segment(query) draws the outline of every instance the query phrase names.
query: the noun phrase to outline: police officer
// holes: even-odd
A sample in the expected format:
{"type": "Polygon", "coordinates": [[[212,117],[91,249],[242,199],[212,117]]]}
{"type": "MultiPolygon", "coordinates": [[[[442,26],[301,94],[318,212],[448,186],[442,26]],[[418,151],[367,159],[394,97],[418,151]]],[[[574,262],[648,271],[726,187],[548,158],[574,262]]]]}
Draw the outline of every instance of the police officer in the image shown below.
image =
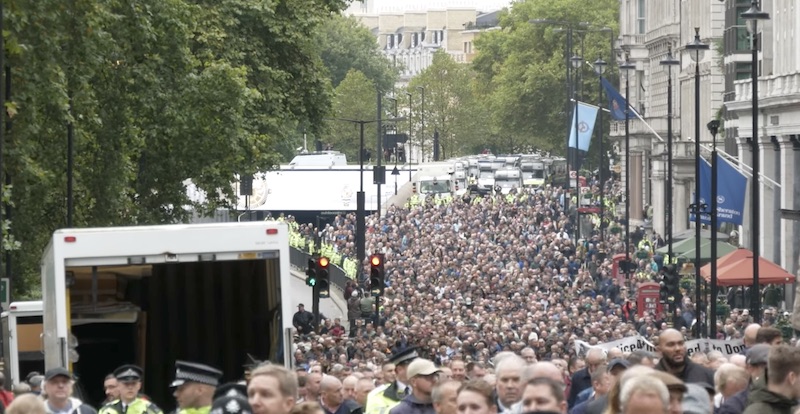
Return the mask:
{"type": "Polygon", "coordinates": [[[171,384],[171,388],[175,388],[173,393],[178,404],[178,414],[208,414],[211,409],[215,390],[218,385],[222,375],[221,371],[206,365],[202,364],[183,361],[176,361],[175,367],[176,367],[175,379],[171,384]]]}
{"type": "Polygon", "coordinates": [[[377,388],[368,394],[366,407],[364,411],[365,414],[386,414],[404,398],[411,394],[411,389],[408,383],[407,373],[408,365],[418,357],[415,346],[397,352],[390,358],[389,362],[395,365],[396,380],[389,384],[377,388]]]}
{"type": "Polygon", "coordinates": [[[118,382],[119,392],[119,399],[112,401],[101,408],[98,414],[163,414],[162,410],[153,403],[139,396],[142,384],[143,371],[140,367],[133,365],[122,365],[114,371],[114,375],[118,382]]]}

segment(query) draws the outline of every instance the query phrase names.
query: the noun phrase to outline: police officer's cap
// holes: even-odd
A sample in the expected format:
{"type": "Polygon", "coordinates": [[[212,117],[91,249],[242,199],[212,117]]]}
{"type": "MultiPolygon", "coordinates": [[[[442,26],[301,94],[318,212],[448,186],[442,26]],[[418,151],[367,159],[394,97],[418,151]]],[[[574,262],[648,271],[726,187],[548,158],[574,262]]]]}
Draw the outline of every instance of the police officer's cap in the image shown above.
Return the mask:
{"type": "Polygon", "coordinates": [[[238,396],[224,396],[214,400],[209,414],[252,414],[252,409],[246,398],[236,395],[238,396]]]}
{"type": "Polygon", "coordinates": [[[246,370],[251,371],[255,369],[261,365],[265,362],[257,359],[252,355],[248,353],[247,354],[247,360],[245,364],[243,366],[246,370]]]}
{"type": "Polygon", "coordinates": [[[177,387],[189,382],[197,383],[214,386],[214,387],[218,386],[223,373],[219,370],[207,365],[183,361],[176,361],[175,366],[176,367],[175,380],[171,383],[171,387],[177,387]]]}
{"type": "Polygon", "coordinates": [[[409,347],[395,353],[390,357],[389,362],[393,364],[398,365],[406,363],[409,363],[413,360],[418,357],[417,351],[417,347],[409,347]]]}
{"type": "Polygon", "coordinates": [[[119,367],[114,371],[114,375],[116,379],[124,382],[129,381],[140,381],[143,375],[143,370],[139,366],[128,364],[130,365],[124,365],[119,367]]]}
{"type": "Polygon", "coordinates": [[[213,401],[223,397],[232,397],[237,395],[246,399],[247,397],[247,389],[246,385],[235,382],[231,382],[218,386],[213,395],[213,401]]]}

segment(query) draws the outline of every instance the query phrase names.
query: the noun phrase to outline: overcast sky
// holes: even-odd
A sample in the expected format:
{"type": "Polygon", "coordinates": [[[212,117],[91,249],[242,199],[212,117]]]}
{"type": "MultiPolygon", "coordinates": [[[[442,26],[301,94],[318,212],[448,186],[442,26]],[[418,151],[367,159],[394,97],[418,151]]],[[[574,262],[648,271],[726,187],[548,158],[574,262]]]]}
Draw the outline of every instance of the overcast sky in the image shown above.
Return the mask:
{"type": "MultiPolygon", "coordinates": [[[[486,12],[498,10],[509,5],[513,0],[369,0],[366,12],[372,14],[391,12],[419,11],[424,10],[462,7],[471,8],[486,12]]],[[[352,3],[349,11],[353,13],[360,13],[362,9],[362,4],[357,0],[352,3]]]]}

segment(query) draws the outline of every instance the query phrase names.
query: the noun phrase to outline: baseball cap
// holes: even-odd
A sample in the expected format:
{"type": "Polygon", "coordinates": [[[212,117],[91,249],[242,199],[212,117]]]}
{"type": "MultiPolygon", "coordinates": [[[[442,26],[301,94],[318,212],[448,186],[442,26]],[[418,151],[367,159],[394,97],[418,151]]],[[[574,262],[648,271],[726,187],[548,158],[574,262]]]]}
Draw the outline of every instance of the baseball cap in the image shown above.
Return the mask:
{"type": "Polygon", "coordinates": [[[766,344],[757,344],[750,348],[746,352],[746,365],[766,365],[768,362],[768,358],[770,346],[766,344]]]}
{"type": "Polygon", "coordinates": [[[610,361],[607,366],[607,371],[610,372],[615,368],[620,367],[626,369],[630,367],[631,363],[625,359],[617,358],[615,358],[610,361]]]}
{"type": "Polygon", "coordinates": [[[54,368],[45,372],[44,379],[49,382],[50,380],[56,377],[61,376],[71,379],[73,378],[71,374],[67,369],[60,367],[54,368]]]}
{"type": "Polygon", "coordinates": [[[409,379],[419,375],[425,376],[433,374],[442,371],[438,368],[437,368],[433,362],[427,359],[417,358],[409,364],[407,371],[407,376],[409,379]]]}

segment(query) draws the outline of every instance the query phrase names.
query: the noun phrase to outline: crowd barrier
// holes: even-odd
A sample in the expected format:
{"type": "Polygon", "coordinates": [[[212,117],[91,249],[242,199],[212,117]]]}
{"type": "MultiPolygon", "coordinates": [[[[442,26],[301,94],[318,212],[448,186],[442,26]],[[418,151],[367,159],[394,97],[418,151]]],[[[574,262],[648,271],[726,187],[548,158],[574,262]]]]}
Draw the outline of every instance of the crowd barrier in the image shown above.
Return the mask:
{"type": "MultiPolygon", "coordinates": [[[[332,262],[329,266],[329,276],[331,285],[336,287],[342,291],[344,291],[348,280],[352,280],[345,272],[342,268],[332,262]]],[[[295,247],[290,247],[290,265],[304,274],[307,268],[308,260],[312,255],[295,247]]]]}

